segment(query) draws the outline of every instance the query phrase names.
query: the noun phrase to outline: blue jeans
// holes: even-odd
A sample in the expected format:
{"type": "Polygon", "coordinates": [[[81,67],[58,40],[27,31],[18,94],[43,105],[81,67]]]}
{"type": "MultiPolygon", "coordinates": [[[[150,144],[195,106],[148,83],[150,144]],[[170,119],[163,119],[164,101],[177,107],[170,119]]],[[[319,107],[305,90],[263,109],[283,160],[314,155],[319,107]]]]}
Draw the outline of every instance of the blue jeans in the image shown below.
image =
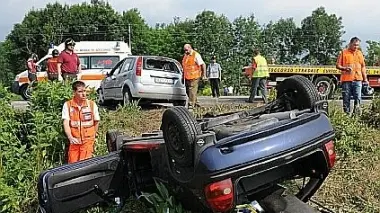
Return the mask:
{"type": "Polygon", "coordinates": [[[353,96],[354,102],[354,112],[356,108],[360,106],[361,102],[362,86],[362,82],[360,81],[353,81],[351,82],[342,82],[342,89],[343,105],[343,109],[345,113],[350,113],[351,111],[351,105],[350,100],[351,102],[351,96],[353,96]]]}

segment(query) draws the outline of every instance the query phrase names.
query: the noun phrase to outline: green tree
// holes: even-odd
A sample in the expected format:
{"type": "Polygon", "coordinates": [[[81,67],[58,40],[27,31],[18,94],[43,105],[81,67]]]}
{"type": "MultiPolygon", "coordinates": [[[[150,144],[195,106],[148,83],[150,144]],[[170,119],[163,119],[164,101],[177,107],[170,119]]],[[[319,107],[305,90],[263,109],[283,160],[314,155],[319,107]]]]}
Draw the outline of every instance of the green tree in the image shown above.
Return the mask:
{"type": "Polygon", "coordinates": [[[149,33],[150,29],[143,18],[138,10],[139,9],[134,8],[127,11],[124,11],[122,15],[122,23],[124,27],[124,33],[123,35],[125,40],[129,40],[129,31],[131,34],[131,41],[132,53],[136,55],[144,54],[148,54],[149,52],[149,33]]]}
{"type": "Polygon", "coordinates": [[[366,64],[370,66],[380,66],[380,42],[374,41],[368,41],[366,42],[368,45],[366,59],[366,64]]]}
{"type": "Polygon", "coordinates": [[[263,43],[264,51],[267,55],[267,59],[275,59],[275,63],[282,64],[292,64],[297,62],[297,53],[299,50],[299,46],[296,41],[295,36],[297,30],[297,26],[292,18],[282,19],[274,23],[272,22],[264,26],[263,33],[263,43]]]}
{"type": "Polygon", "coordinates": [[[9,42],[5,41],[6,42],[0,42],[0,84],[8,85],[11,81],[14,76],[14,75],[9,68],[9,61],[8,61],[6,56],[10,51],[9,42]]]}
{"type": "Polygon", "coordinates": [[[344,33],[342,22],[342,17],[338,17],[334,14],[327,14],[324,8],[320,7],[313,11],[311,16],[309,16],[302,20],[302,24],[301,28],[297,32],[297,41],[302,45],[302,49],[299,53],[302,57],[302,62],[309,62],[313,64],[325,65],[334,63],[334,62],[339,51],[341,50],[342,42],[341,38],[344,33]]]}

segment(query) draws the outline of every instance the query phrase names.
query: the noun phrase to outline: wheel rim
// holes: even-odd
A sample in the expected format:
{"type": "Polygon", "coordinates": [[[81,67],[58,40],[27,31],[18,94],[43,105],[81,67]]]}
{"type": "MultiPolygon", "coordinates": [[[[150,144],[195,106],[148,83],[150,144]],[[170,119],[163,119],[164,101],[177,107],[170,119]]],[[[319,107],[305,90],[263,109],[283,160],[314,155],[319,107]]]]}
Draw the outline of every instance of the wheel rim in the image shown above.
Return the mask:
{"type": "Polygon", "coordinates": [[[129,99],[128,92],[125,92],[124,95],[123,101],[124,105],[130,104],[129,103],[129,99]]]}
{"type": "Polygon", "coordinates": [[[330,94],[331,86],[329,82],[325,81],[319,81],[316,85],[316,87],[320,96],[324,97],[329,95],[330,94]]]}
{"type": "Polygon", "coordinates": [[[168,138],[171,138],[172,141],[169,144],[171,147],[175,152],[173,153],[177,159],[179,158],[183,158],[185,151],[182,140],[181,139],[178,127],[173,124],[174,123],[169,123],[168,128],[168,138]]]}

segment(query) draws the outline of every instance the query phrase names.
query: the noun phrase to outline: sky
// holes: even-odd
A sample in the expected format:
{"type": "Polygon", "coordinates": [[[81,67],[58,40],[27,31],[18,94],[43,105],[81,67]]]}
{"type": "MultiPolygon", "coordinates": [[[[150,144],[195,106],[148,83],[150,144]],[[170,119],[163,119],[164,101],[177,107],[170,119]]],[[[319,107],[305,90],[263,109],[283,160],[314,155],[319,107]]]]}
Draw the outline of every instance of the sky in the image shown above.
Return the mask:
{"type": "MultiPolygon", "coordinates": [[[[151,25],[158,23],[167,23],[172,21],[176,15],[182,19],[189,18],[193,18],[199,13],[204,10],[212,10],[219,14],[224,14],[231,20],[241,15],[247,16],[253,13],[261,25],[263,24],[283,18],[293,17],[297,25],[300,25],[301,20],[311,14],[313,10],[321,6],[325,7],[326,11],[342,17],[346,33],[343,38],[345,41],[354,36],[358,36],[362,41],[371,40],[380,41],[380,7],[380,1],[376,0],[281,0],[193,0],[189,1],[183,0],[107,0],[119,12],[133,8],[138,8],[145,20],[151,25]]],[[[1,0],[2,4],[0,8],[0,41],[4,40],[6,36],[11,30],[14,24],[21,22],[27,12],[33,8],[42,8],[48,3],[56,2],[51,0],[1,0]]],[[[83,2],[85,0],[67,0],[57,2],[71,4],[83,2]]],[[[366,48],[363,41],[362,47],[366,48]]]]}

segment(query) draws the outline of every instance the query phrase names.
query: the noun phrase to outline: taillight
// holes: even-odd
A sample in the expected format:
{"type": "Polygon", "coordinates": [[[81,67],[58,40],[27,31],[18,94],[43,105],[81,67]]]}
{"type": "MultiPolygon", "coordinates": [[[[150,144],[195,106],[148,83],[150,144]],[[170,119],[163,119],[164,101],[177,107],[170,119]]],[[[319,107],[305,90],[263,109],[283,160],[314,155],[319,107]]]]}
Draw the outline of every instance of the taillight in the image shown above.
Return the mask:
{"type": "Polygon", "coordinates": [[[124,144],[124,148],[128,150],[140,151],[145,150],[151,150],[159,148],[160,144],[160,142],[129,142],[124,144]]]}
{"type": "Polygon", "coordinates": [[[142,69],[142,65],[143,61],[142,62],[142,57],[140,57],[142,56],[138,57],[136,67],[136,76],[141,76],[142,69]]]}
{"type": "Polygon", "coordinates": [[[231,179],[228,179],[207,185],[205,189],[205,194],[207,202],[213,211],[220,212],[227,212],[233,208],[234,199],[233,186],[231,179]]]}
{"type": "Polygon", "coordinates": [[[335,164],[336,160],[336,154],[334,146],[334,142],[333,141],[329,141],[329,142],[325,144],[325,148],[328,156],[328,162],[331,169],[335,164]]]}

